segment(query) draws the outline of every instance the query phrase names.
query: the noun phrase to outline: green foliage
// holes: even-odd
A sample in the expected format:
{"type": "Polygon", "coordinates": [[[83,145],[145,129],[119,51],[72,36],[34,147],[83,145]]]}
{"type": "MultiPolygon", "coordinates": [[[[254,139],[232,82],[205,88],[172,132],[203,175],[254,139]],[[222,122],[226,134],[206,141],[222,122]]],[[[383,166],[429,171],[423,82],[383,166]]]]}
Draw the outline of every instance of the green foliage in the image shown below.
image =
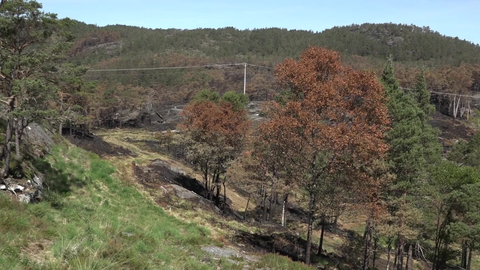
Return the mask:
{"type": "Polygon", "coordinates": [[[431,99],[431,95],[427,88],[427,83],[425,77],[425,73],[422,69],[422,72],[418,75],[416,84],[415,85],[414,99],[416,100],[420,108],[422,109],[426,116],[428,116],[435,112],[435,107],[431,104],[430,99],[431,99]]]}
{"type": "Polygon", "coordinates": [[[480,206],[480,199],[477,192],[480,191],[480,171],[474,168],[467,166],[460,166],[453,162],[447,161],[443,161],[431,170],[431,178],[423,194],[427,199],[424,203],[426,218],[430,221],[431,225],[426,227],[429,235],[435,243],[431,259],[434,264],[435,269],[441,269],[449,262],[454,259],[457,252],[452,246],[456,243],[462,244],[466,242],[469,248],[475,248],[480,238],[480,232],[478,226],[480,206]]]}
{"type": "MultiPolygon", "coordinates": [[[[386,140],[390,146],[387,161],[395,177],[385,188],[385,197],[390,216],[388,220],[388,228],[385,232],[392,237],[396,237],[396,249],[403,249],[405,242],[416,242],[422,238],[421,231],[424,230],[425,224],[421,219],[424,212],[430,222],[427,226],[433,224],[435,219],[428,216],[436,211],[427,210],[423,212],[420,210],[425,210],[417,198],[422,192],[426,180],[436,176],[435,171],[441,159],[442,147],[438,140],[438,132],[428,123],[430,110],[430,104],[425,99],[426,85],[424,79],[420,78],[417,84],[419,90],[414,93],[406,93],[400,88],[394,72],[393,59],[390,56],[381,79],[387,94],[389,114],[391,121],[391,128],[386,135],[386,140]]],[[[436,248],[435,258],[438,258],[440,249],[436,248]]]]}
{"type": "Polygon", "coordinates": [[[398,81],[395,76],[393,61],[393,57],[394,56],[390,55],[387,61],[387,63],[385,67],[381,77],[381,81],[386,89],[386,90],[388,94],[392,95],[394,94],[389,92],[397,91],[399,87],[399,85],[398,81]]]}
{"type": "Polygon", "coordinates": [[[447,156],[448,159],[457,162],[458,164],[470,166],[474,167],[480,170],[480,132],[477,132],[472,138],[469,142],[459,141],[458,143],[454,144],[447,156]]]}
{"type": "Polygon", "coordinates": [[[441,146],[438,140],[438,132],[429,125],[427,121],[428,118],[418,103],[412,95],[404,93],[400,88],[394,74],[393,61],[391,57],[388,60],[385,70],[381,78],[387,93],[389,113],[392,122],[391,129],[387,134],[386,138],[390,146],[389,155],[388,159],[396,176],[394,189],[398,189],[400,193],[407,192],[416,186],[419,179],[425,175],[425,170],[428,164],[430,164],[440,157],[441,150],[441,146]]]}
{"type": "Polygon", "coordinates": [[[394,74],[392,57],[388,62],[381,80],[384,84],[389,99],[388,103],[390,116],[392,121],[392,128],[387,137],[390,143],[391,148],[391,156],[398,166],[403,167],[403,169],[397,168],[396,173],[407,175],[414,175],[422,168],[426,168],[425,164],[432,164],[439,159],[442,150],[438,138],[439,131],[434,129],[427,121],[434,108],[430,103],[430,95],[427,90],[424,76],[420,74],[417,84],[418,91],[413,94],[406,94],[403,90],[399,89],[397,81],[394,74]],[[409,164],[417,168],[406,169],[409,164]]]}
{"type": "Polygon", "coordinates": [[[31,120],[43,118],[47,114],[51,114],[47,107],[48,101],[53,100],[56,88],[52,82],[57,71],[58,62],[64,58],[64,54],[68,48],[71,38],[66,31],[66,27],[72,25],[68,19],[58,20],[55,14],[41,12],[42,5],[35,1],[8,1],[0,6],[0,22],[2,26],[0,30],[1,47],[0,60],[2,64],[2,74],[1,93],[4,97],[17,96],[17,103],[13,112],[17,116],[29,117],[31,120]]]}
{"type": "Polygon", "coordinates": [[[243,94],[238,94],[232,91],[230,91],[223,94],[222,99],[223,102],[226,102],[231,104],[235,110],[245,109],[249,101],[247,96],[243,94]]]}
{"type": "Polygon", "coordinates": [[[412,62],[420,61],[428,65],[449,64],[456,64],[460,62],[479,63],[478,47],[469,42],[444,36],[425,27],[387,23],[383,24],[367,24],[336,27],[319,32],[273,28],[246,30],[240,30],[230,27],[215,29],[206,28],[191,30],[167,29],[149,29],[119,25],[103,27],[88,25],[78,22],[72,31],[78,39],[75,52],[76,60],[85,64],[96,63],[120,55],[122,65],[137,63],[132,66],[140,66],[139,61],[148,64],[157,60],[150,56],[158,55],[162,52],[176,52],[198,58],[203,57],[214,62],[226,61],[231,62],[243,62],[250,59],[257,63],[277,63],[286,58],[295,58],[302,51],[309,46],[319,46],[338,51],[346,55],[356,55],[366,57],[384,59],[391,54],[395,55],[395,61],[412,62]],[[100,44],[110,44],[121,41],[122,46],[118,46],[115,50],[102,49],[100,44]],[[97,53],[85,53],[91,51],[97,53]]]}
{"type": "MultiPolygon", "coordinates": [[[[2,155],[3,164],[0,177],[5,178],[13,171],[9,171],[13,142],[15,146],[16,159],[22,160],[22,135],[28,124],[35,121],[40,122],[47,120],[51,121],[59,115],[59,111],[55,110],[58,90],[69,83],[60,86],[59,79],[61,62],[65,60],[65,55],[73,38],[66,29],[72,25],[69,19],[58,19],[56,14],[42,12],[42,5],[35,1],[29,0],[16,0],[14,1],[2,1],[0,8],[0,61],[1,65],[0,76],[0,98],[6,106],[4,107],[2,117],[6,125],[6,135],[3,142],[5,146],[2,155]]],[[[76,74],[78,83],[80,75],[76,74]]],[[[69,103],[72,107],[75,102],[69,103]]]]}
{"type": "Polygon", "coordinates": [[[453,191],[461,188],[462,186],[476,183],[480,181],[480,172],[471,167],[467,166],[460,166],[455,163],[447,161],[443,161],[432,169],[430,174],[433,179],[432,182],[433,185],[437,185],[441,188],[440,193],[444,196],[450,196],[453,191]]]}
{"type": "Polygon", "coordinates": [[[208,101],[212,102],[217,103],[220,101],[220,97],[219,93],[209,90],[203,90],[198,93],[197,93],[193,99],[194,102],[203,102],[208,101]]]}
{"type": "Polygon", "coordinates": [[[217,92],[209,90],[202,90],[193,97],[193,102],[207,102],[205,101],[216,103],[225,102],[231,104],[235,110],[243,110],[247,105],[249,100],[247,96],[243,94],[238,94],[233,91],[229,91],[223,94],[222,96],[217,92]]]}

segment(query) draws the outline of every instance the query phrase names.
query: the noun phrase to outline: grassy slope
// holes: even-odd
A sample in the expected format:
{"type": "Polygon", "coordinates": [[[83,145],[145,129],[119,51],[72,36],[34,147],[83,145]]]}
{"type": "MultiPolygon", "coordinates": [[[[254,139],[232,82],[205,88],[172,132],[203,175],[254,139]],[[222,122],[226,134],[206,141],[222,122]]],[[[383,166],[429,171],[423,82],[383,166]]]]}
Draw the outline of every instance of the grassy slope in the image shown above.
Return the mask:
{"type": "MultiPolygon", "coordinates": [[[[181,221],[165,212],[148,198],[141,194],[133,184],[120,180],[112,176],[117,170],[114,166],[96,156],[72,146],[56,147],[51,154],[37,164],[46,172],[45,178],[50,190],[41,203],[30,205],[25,205],[14,202],[4,194],[0,194],[0,265],[2,269],[242,269],[243,261],[238,266],[225,259],[216,261],[200,249],[202,245],[222,245],[217,241],[211,239],[209,230],[192,223],[181,221]]],[[[273,255],[262,258],[254,267],[268,266],[277,269],[309,269],[282,257],[273,255]]]]}
{"type": "MultiPolygon", "coordinates": [[[[200,179],[203,177],[198,175],[190,168],[179,162],[172,159],[153,150],[151,146],[144,143],[146,141],[154,141],[157,139],[155,133],[139,129],[118,129],[116,130],[105,130],[96,134],[101,137],[110,144],[125,148],[137,154],[135,157],[128,156],[114,157],[110,157],[109,160],[122,170],[122,176],[130,179],[134,177],[131,173],[130,164],[134,163],[141,166],[146,166],[154,159],[162,159],[186,172],[187,175],[200,179]]],[[[271,235],[274,224],[267,224],[255,226],[246,222],[239,222],[235,220],[223,219],[219,218],[216,214],[191,205],[188,201],[180,200],[171,204],[172,206],[168,212],[178,218],[185,221],[192,221],[208,228],[211,233],[211,237],[227,245],[231,242],[236,232],[250,232],[262,235],[271,235]]],[[[340,249],[344,241],[344,239],[338,235],[327,231],[324,237],[324,250],[341,255],[340,249]]],[[[247,200],[233,189],[227,184],[227,195],[232,201],[231,207],[240,212],[244,211],[247,200]]],[[[292,234],[296,232],[306,238],[306,225],[298,221],[288,224],[292,234]]],[[[162,201],[163,192],[159,193],[148,191],[149,196],[153,197],[155,201],[162,201]]],[[[364,222],[363,218],[359,223],[358,214],[350,218],[354,220],[354,226],[364,226],[364,222]]],[[[282,260],[282,257],[272,255],[272,258],[263,258],[271,262],[277,260],[282,260]]],[[[315,241],[319,241],[320,231],[314,231],[315,241]]],[[[254,202],[250,201],[249,208],[252,209],[254,202]]],[[[273,269],[284,269],[278,266],[273,269]]],[[[322,260],[321,258],[316,258],[315,261],[322,260]]],[[[360,234],[363,232],[362,228],[360,234]]]]}
{"type": "MultiPolygon", "coordinates": [[[[189,168],[184,166],[180,163],[152,151],[150,147],[142,143],[133,143],[127,140],[127,138],[139,141],[151,141],[156,139],[155,134],[147,131],[136,129],[110,130],[97,134],[102,136],[109,143],[123,147],[135,152],[138,156],[134,157],[114,157],[110,159],[119,168],[125,169],[133,161],[137,164],[147,165],[153,159],[161,159],[166,160],[175,166],[180,167],[190,175],[201,179],[201,176],[197,175],[189,168]]],[[[248,231],[253,231],[262,235],[264,227],[255,227],[248,224],[229,220],[218,220],[214,214],[198,209],[194,211],[189,211],[183,208],[169,212],[184,221],[190,220],[207,227],[211,233],[211,237],[221,242],[228,242],[232,234],[231,230],[248,231]]],[[[365,226],[365,217],[359,214],[355,211],[347,211],[340,219],[340,225],[342,229],[354,231],[359,235],[363,234],[365,226]]],[[[345,244],[348,245],[344,236],[339,235],[327,231],[325,234],[324,244],[324,248],[327,252],[336,254],[342,256],[345,251],[345,244]]],[[[233,205],[237,204],[236,210],[243,211],[246,201],[240,195],[229,188],[228,196],[233,199],[233,205]]],[[[292,229],[293,231],[297,231],[306,239],[306,229],[305,224],[299,223],[294,223],[292,229]]],[[[386,252],[380,252],[380,257],[377,261],[377,266],[385,266],[386,260],[386,252]]],[[[282,257],[271,255],[262,260],[266,262],[271,263],[279,260],[284,261],[282,257]]],[[[472,269],[477,269],[480,261],[478,255],[474,257],[472,269]]],[[[320,234],[318,230],[314,232],[314,242],[318,241],[320,234]]],[[[128,168],[121,174],[131,178],[128,168]]],[[[414,263],[421,269],[421,262],[415,261],[414,263]]],[[[273,269],[284,269],[278,266],[273,269]]],[[[383,249],[386,250],[386,243],[383,249]]]]}

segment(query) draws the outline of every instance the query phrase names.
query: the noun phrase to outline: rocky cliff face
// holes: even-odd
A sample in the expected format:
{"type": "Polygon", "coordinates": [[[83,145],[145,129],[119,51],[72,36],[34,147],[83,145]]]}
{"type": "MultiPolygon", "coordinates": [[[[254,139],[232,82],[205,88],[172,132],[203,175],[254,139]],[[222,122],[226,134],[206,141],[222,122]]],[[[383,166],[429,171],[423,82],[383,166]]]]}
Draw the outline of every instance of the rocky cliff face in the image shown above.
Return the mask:
{"type": "MultiPolygon", "coordinates": [[[[25,203],[30,203],[37,202],[43,199],[44,181],[44,176],[31,162],[26,159],[20,160],[21,161],[16,160],[12,163],[11,176],[3,180],[3,184],[0,184],[0,192],[8,193],[18,200],[25,203]]],[[[33,158],[33,159],[42,157],[54,146],[53,133],[48,130],[43,128],[38,123],[31,123],[25,128],[24,143],[25,154],[33,158]]]]}

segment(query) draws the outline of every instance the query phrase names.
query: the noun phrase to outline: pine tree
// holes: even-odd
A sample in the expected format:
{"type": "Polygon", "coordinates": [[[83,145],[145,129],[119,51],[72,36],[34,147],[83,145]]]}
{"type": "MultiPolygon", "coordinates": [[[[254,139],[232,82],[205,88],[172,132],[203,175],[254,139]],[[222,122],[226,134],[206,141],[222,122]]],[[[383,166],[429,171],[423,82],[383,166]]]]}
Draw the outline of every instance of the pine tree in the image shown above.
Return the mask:
{"type": "Polygon", "coordinates": [[[48,106],[55,97],[57,89],[53,82],[58,71],[58,65],[68,48],[71,38],[65,30],[70,23],[68,19],[58,20],[55,14],[45,13],[41,10],[43,6],[36,1],[23,0],[5,1],[0,7],[0,94],[2,101],[6,106],[6,112],[3,116],[6,128],[6,134],[2,151],[3,168],[0,173],[0,179],[8,176],[11,157],[11,146],[14,142],[16,149],[16,158],[22,160],[20,149],[22,136],[24,129],[30,122],[52,117],[52,113],[48,106]]]}
{"type": "Polygon", "coordinates": [[[415,88],[414,97],[416,100],[419,106],[427,116],[432,115],[435,111],[435,107],[431,104],[430,99],[430,93],[427,88],[427,84],[425,76],[425,72],[423,69],[419,75],[418,74],[416,85],[415,83],[415,88]]]}
{"type": "MultiPolygon", "coordinates": [[[[440,150],[437,133],[427,122],[429,109],[428,105],[422,106],[414,95],[405,93],[400,87],[395,77],[392,57],[390,57],[381,78],[387,93],[389,114],[391,119],[391,130],[387,133],[386,138],[390,146],[387,159],[396,178],[388,188],[388,199],[389,209],[397,229],[397,269],[403,269],[404,254],[404,247],[405,241],[416,239],[415,220],[419,212],[414,203],[416,201],[412,196],[416,195],[421,182],[426,179],[428,164],[440,156],[440,150]]],[[[424,90],[427,88],[422,86],[424,90]]]]}

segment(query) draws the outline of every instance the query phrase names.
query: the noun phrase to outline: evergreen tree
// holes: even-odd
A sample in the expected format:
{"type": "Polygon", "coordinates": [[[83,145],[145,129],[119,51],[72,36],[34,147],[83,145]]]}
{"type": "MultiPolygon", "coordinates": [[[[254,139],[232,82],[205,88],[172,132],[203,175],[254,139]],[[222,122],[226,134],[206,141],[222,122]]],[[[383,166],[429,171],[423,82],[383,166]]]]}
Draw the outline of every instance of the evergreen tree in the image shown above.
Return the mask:
{"type": "Polygon", "coordinates": [[[430,224],[426,227],[428,234],[432,236],[434,243],[432,255],[433,270],[441,269],[445,269],[448,262],[456,257],[453,244],[458,244],[462,246],[462,255],[461,266],[467,269],[467,249],[473,250],[478,243],[480,236],[477,223],[480,219],[479,210],[480,202],[478,193],[480,186],[480,172],[474,168],[469,166],[462,166],[450,161],[441,161],[431,171],[431,176],[425,193],[427,200],[424,200],[425,210],[425,215],[430,224]]]}
{"type": "Polygon", "coordinates": [[[451,150],[447,156],[448,159],[456,162],[461,165],[474,167],[480,170],[480,132],[477,132],[470,141],[466,142],[461,141],[453,145],[451,150]]]}
{"type": "MultiPolygon", "coordinates": [[[[414,241],[418,233],[414,230],[416,226],[415,222],[418,218],[418,210],[413,202],[417,201],[412,197],[418,194],[419,185],[427,178],[427,165],[436,157],[441,155],[436,131],[427,123],[428,116],[414,96],[406,93],[401,89],[395,76],[392,57],[390,57],[381,78],[387,93],[389,114],[391,119],[391,130],[387,133],[386,138],[390,146],[387,159],[396,178],[388,188],[388,203],[393,222],[397,228],[397,240],[396,269],[403,270],[404,254],[404,245],[406,241],[414,241]]],[[[411,260],[410,255],[407,259],[407,265],[411,260]]]]}
{"type": "Polygon", "coordinates": [[[415,88],[414,97],[418,103],[419,106],[427,116],[428,116],[435,112],[435,108],[430,102],[430,93],[427,88],[427,84],[425,76],[425,72],[423,69],[419,75],[418,74],[416,85],[415,83],[415,88]]]}
{"type": "Polygon", "coordinates": [[[4,1],[0,8],[0,61],[1,65],[0,76],[0,97],[6,106],[6,111],[2,116],[5,122],[6,129],[2,155],[3,167],[0,173],[0,178],[8,177],[11,154],[11,146],[14,141],[16,149],[16,159],[21,159],[20,148],[23,131],[29,122],[49,118],[52,114],[48,106],[54,98],[57,89],[53,83],[58,72],[58,64],[69,47],[69,42],[71,38],[65,30],[70,23],[69,19],[59,20],[55,14],[41,12],[42,5],[35,1],[23,0],[4,1]]]}

